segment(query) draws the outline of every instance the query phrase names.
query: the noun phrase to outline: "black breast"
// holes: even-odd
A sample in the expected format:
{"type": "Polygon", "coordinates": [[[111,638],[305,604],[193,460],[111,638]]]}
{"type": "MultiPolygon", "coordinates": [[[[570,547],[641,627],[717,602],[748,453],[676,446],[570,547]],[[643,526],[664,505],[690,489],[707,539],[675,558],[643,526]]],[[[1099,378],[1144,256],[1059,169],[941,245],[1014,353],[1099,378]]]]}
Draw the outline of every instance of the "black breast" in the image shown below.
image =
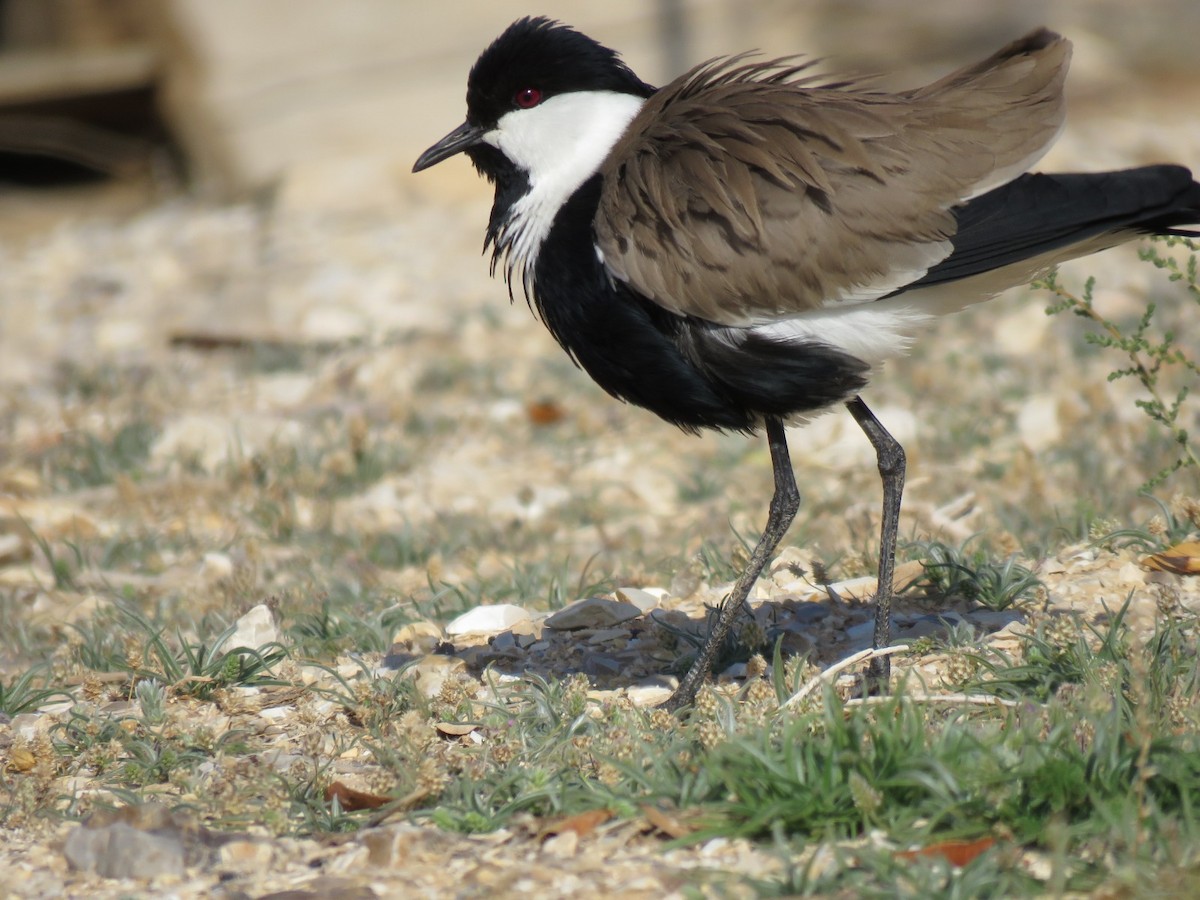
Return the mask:
{"type": "Polygon", "coordinates": [[[865,385],[868,366],[856,358],[816,342],[800,344],[734,332],[724,326],[671,313],[609,276],[596,256],[592,223],[598,204],[601,182],[595,175],[564,204],[538,254],[534,272],[533,299],[546,326],[577,363],[608,393],[646,409],[681,427],[753,430],[766,414],[782,417],[813,410],[848,399],[865,385]]]}

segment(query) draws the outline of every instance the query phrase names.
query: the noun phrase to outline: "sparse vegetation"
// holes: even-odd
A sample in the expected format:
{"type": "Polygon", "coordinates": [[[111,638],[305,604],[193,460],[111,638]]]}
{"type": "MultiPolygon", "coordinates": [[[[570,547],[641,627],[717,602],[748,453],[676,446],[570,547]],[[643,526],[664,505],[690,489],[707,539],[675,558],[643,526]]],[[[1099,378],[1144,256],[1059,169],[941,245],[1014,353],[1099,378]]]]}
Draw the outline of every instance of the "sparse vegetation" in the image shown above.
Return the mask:
{"type": "MultiPolygon", "coordinates": [[[[1046,309],[1050,316],[1068,311],[1088,321],[1091,328],[1084,336],[1087,343],[1122,354],[1126,361],[1109,372],[1109,382],[1131,377],[1139,383],[1147,396],[1134,400],[1135,404],[1152,421],[1167,431],[1175,447],[1174,458],[1147,479],[1143,488],[1148,491],[1163,483],[1177,470],[1200,470],[1200,451],[1188,431],[1189,409],[1185,404],[1200,381],[1200,359],[1185,336],[1190,330],[1178,332],[1169,327],[1156,329],[1157,302],[1151,298],[1136,322],[1122,324],[1102,313],[1095,304],[1096,279],[1089,278],[1078,293],[1063,286],[1054,272],[1036,283],[1035,287],[1051,292],[1058,299],[1046,309]]],[[[1200,244],[1186,238],[1164,237],[1148,241],[1139,252],[1140,258],[1166,273],[1166,281],[1183,286],[1182,294],[1194,302],[1193,315],[1200,314],[1200,272],[1197,254],[1200,244]],[[1182,246],[1188,253],[1184,262],[1166,251],[1182,246]]],[[[1170,297],[1171,302],[1181,302],[1181,297],[1170,297]]]]}
{"type": "Polygon", "coordinates": [[[924,575],[912,586],[929,597],[944,604],[960,602],[975,603],[993,610],[1005,610],[1019,600],[1032,598],[1042,585],[1035,573],[1012,556],[997,563],[980,545],[969,551],[966,546],[974,539],[970,539],[957,549],[939,541],[922,542],[914,547],[924,569],[924,575]]]}

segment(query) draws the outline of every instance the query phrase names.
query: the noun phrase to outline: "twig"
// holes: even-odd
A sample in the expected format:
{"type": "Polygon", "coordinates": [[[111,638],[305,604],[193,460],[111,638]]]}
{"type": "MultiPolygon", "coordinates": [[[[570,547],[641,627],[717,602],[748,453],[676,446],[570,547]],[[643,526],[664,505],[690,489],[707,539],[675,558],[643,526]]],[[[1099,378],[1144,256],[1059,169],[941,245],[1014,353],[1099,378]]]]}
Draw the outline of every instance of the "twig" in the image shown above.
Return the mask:
{"type": "Polygon", "coordinates": [[[875,658],[887,656],[909,650],[908,645],[895,645],[883,648],[870,648],[856,653],[834,664],[809,680],[791,697],[781,705],[780,709],[785,709],[801,701],[824,683],[831,681],[841,672],[858,664],[875,658]]]}
{"type": "MultiPolygon", "coordinates": [[[[992,695],[969,693],[928,694],[918,694],[904,693],[902,699],[920,702],[951,703],[961,703],[973,705],[1015,707],[1021,706],[1020,702],[992,695]]],[[[854,698],[846,701],[846,706],[870,705],[886,702],[891,702],[892,698],[884,696],[872,696],[874,697],[854,698]]]]}

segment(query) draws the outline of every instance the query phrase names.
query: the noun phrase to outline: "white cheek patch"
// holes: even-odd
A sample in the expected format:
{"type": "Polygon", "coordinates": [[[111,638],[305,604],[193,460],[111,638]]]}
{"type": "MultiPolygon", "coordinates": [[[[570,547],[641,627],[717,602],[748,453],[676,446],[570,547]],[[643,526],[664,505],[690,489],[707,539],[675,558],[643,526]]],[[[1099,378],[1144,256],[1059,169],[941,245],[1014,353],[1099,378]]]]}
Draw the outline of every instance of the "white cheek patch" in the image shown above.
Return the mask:
{"type": "Polygon", "coordinates": [[[497,127],[483,136],[484,141],[497,149],[528,175],[530,190],[513,204],[499,240],[508,257],[506,267],[510,278],[515,269],[528,279],[536,255],[563,203],[596,172],[645,101],[629,94],[606,92],[574,92],[553,97],[533,109],[513,111],[500,118],[497,127]]]}

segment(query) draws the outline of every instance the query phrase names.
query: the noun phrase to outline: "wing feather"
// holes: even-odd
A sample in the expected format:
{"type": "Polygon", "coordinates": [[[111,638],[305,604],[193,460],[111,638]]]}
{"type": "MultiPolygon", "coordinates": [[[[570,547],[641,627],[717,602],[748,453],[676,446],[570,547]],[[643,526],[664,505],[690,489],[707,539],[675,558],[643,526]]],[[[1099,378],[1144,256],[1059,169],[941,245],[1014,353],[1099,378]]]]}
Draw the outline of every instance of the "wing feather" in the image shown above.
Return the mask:
{"type": "Polygon", "coordinates": [[[965,199],[1017,176],[1047,149],[1060,131],[1063,116],[1062,87],[1071,48],[1062,37],[1041,29],[1010,45],[991,57],[922,88],[894,94],[871,90],[860,81],[819,82],[807,60],[746,61],[745,55],[705,63],[653,94],[601,167],[605,185],[595,222],[596,240],[609,271],[667,309],[730,325],[748,325],[801,314],[832,304],[864,302],[890,293],[919,278],[949,254],[956,221],[951,210],[965,199]]]}

